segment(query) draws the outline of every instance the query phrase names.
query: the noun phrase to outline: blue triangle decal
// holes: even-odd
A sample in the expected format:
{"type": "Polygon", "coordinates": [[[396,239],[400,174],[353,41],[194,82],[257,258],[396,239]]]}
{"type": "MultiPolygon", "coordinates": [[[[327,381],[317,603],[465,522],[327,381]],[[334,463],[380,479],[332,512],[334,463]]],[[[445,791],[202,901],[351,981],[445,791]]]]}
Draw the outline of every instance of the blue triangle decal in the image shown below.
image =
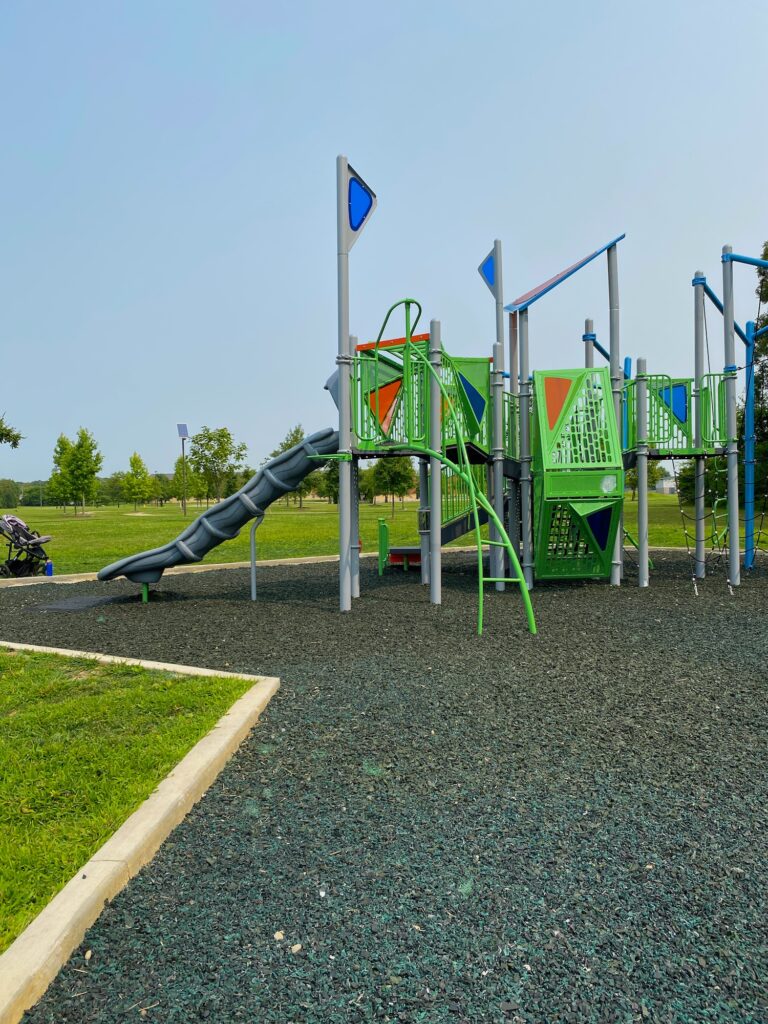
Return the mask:
{"type": "Polygon", "coordinates": [[[493,290],[495,283],[495,264],[493,252],[492,252],[481,265],[480,270],[481,273],[488,286],[493,290]]]}
{"type": "Polygon", "coordinates": [[[373,204],[373,198],[371,194],[358,179],[350,176],[348,197],[349,213],[349,222],[351,230],[356,232],[360,229],[371,209],[373,204]]]}
{"type": "Polygon", "coordinates": [[[659,389],[659,395],[666,406],[671,409],[674,416],[682,423],[686,423],[688,419],[688,410],[687,389],[684,384],[672,384],[670,397],[670,387],[667,386],[659,389]]]}
{"type": "Polygon", "coordinates": [[[479,426],[482,421],[486,405],[486,400],[482,395],[470,382],[462,373],[458,372],[458,376],[461,382],[473,413],[479,426]]]}
{"type": "Polygon", "coordinates": [[[586,518],[587,523],[600,549],[604,551],[607,545],[612,517],[612,507],[606,507],[588,515],[586,518]]]}

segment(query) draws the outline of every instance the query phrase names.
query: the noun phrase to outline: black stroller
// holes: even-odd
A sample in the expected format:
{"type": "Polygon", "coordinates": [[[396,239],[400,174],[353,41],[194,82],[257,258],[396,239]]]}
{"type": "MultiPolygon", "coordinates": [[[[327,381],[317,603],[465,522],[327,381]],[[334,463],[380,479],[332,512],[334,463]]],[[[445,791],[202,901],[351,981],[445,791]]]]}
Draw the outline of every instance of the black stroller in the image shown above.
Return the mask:
{"type": "Polygon", "coordinates": [[[52,540],[52,536],[41,536],[36,532],[31,530],[23,520],[13,515],[0,516],[0,537],[8,546],[8,555],[4,563],[0,563],[0,577],[25,577],[45,574],[48,557],[42,545],[52,540]]]}

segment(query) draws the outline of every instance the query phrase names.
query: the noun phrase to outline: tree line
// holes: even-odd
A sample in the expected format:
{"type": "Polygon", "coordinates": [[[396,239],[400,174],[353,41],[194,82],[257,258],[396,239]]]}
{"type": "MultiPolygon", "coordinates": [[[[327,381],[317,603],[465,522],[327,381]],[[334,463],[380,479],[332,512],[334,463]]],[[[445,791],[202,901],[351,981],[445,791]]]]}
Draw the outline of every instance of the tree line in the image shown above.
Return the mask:
{"type": "MultiPolygon", "coordinates": [[[[132,505],[135,509],[148,503],[162,505],[171,500],[181,501],[183,497],[200,504],[217,502],[239,490],[257,472],[246,463],[246,445],[235,440],[227,427],[211,428],[205,426],[190,438],[186,459],[177,458],[173,473],[151,473],[138,451],[129,456],[128,468],[104,477],[98,475],[104,460],[93,433],[81,427],[73,439],[61,434],[57,440],[52,457],[53,469],[48,480],[21,483],[0,478],[0,508],[47,505],[63,508],[72,507],[75,514],[83,512],[87,505],[132,505]]],[[[393,515],[396,497],[402,499],[417,487],[417,478],[410,459],[404,456],[381,459],[358,474],[361,500],[374,503],[379,495],[391,500],[393,515]]],[[[311,495],[337,504],[339,487],[338,461],[333,461],[308,475],[295,491],[285,497],[285,501],[302,507],[305,499],[311,495]]],[[[284,439],[262,464],[295,446],[306,436],[300,423],[289,430],[284,439]]],[[[0,426],[6,426],[0,417],[0,426]]]]}

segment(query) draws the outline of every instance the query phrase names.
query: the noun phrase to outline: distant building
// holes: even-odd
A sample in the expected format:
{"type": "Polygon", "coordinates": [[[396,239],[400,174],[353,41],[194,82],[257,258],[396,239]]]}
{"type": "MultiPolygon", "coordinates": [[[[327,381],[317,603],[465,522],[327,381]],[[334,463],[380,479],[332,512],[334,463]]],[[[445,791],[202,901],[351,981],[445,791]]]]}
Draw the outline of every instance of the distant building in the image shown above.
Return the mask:
{"type": "Polygon", "coordinates": [[[667,477],[660,480],[656,483],[656,492],[661,494],[672,495],[676,494],[677,490],[674,478],[672,477],[667,477]]]}

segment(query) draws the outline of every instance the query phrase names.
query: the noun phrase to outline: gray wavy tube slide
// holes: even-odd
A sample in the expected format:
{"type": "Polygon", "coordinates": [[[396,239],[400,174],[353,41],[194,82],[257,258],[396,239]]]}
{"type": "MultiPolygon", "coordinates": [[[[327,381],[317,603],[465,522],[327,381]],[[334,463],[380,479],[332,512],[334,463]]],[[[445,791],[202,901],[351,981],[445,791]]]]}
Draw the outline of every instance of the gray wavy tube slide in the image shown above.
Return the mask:
{"type": "Polygon", "coordinates": [[[296,446],[276,457],[262,467],[242,489],[203,513],[174,540],[163,546],[122,559],[101,569],[97,575],[100,580],[109,580],[122,576],[137,583],[155,583],[160,579],[164,570],[176,565],[198,562],[214,547],[226,540],[234,538],[248,521],[263,514],[267,507],[278,498],[294,490],[308,474],[322,465],[322,461],[309,456],[335,454],[338,449],[338,432],[329,427],[306,438],[296,446]]]}

